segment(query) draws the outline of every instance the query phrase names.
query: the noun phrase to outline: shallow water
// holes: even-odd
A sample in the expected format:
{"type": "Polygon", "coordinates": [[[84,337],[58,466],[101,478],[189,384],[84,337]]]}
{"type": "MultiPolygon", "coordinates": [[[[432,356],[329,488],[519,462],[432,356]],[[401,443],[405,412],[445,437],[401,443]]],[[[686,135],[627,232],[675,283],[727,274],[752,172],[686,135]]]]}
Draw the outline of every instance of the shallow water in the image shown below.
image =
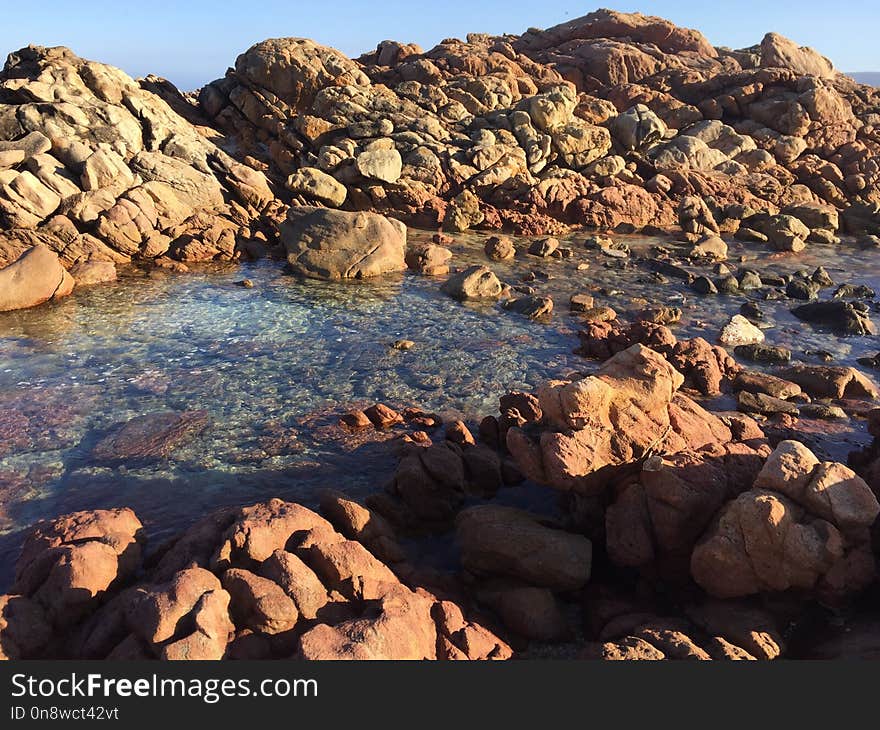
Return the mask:
{"type": "MultiPolygon", "coordinates": [[[[299,280],[284,274],[278,261],[206,268],[187,274],[125,272],[119,283],[80,290],[58,304],[0,316],[0,530],[0,562],[8,568],[19,543],[14,533],[37,519],[77,509],[125,505],[133,507],[155,537],[166,537],[218,505],[246,503],[275,496],[312,503],[318,486],[333,486],[359,495],[379,487],[391,468],[386,450],[369,445],[350,445],[323,428],[346,406],[381,401],[395,406],[413,405],[474,420],[497,409],[498,396],[512,389],[531,389],[544,380],[597,366],[573,354],[579,322],[567,312],[568,296],[579,291],[592,292],[598,304],[611,304],[623,317],[645,300],[681,306],[685,315],[675,331],[681,338],[698,334],[712,341],[746,296],[697,296],[675,279],[659,285],[636,259],[658,240],[623,236],[636,255],[626,263],[583,248],[581,235],[573,237],[573,257],[560,261],[521,256],[512,264],[491,264],[502,279],[515,284],[536,268],[550,276],[529,282],[539,293],[553,296],[557,309],[548,323],[531,322],[496,305],[461,305],[438,292],[441,279],[404,274],[367,282],[329,283],[299,280]],[[113,468],[94,463],[89,452],[111,426],[147,412],[206,409],[210,420],[206,431],[176,450],[171,459],[150,465],[113,468]],[[399,352],[388,345],[401,337],[415,341],[414,349],[399,352]],[[255,282],[252,290],[237,285],[245,277],[255,282]]],[[[824,265],[836,283],[854,282],[880,288],[880,253],[850,243],[838,247],[814,246],[800,255],[770,257],[757,248],[733,245],[730,256],[751,259],[745,265],[781,273],[824,265]]],[[[767,341],[799,351],[825,349],[846,365],[880,348],[876,337],[842,338],[801,323],[789,311],[795,301],[760,302],[768,320],[767,341]]],[[[454,264],[485,263],[480,234],[457,236],[454,264]]],[[[412,232],[412,239],[427,240],[427,232],[412,232]]]]}

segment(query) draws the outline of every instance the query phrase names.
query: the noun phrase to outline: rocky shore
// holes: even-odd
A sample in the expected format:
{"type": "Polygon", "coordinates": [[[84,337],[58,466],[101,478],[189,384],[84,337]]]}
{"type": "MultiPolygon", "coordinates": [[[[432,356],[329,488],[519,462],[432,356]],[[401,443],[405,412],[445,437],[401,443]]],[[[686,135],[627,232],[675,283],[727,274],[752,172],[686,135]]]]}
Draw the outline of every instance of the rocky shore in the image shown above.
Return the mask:
{"type": "MultiPolygon", "coordinates": [[[[497,37],[476,34],[429,49],[388,41],[356,60],[302,38],[267,39],[240,55],[225,77],[189,94],[154,76],[135,81],[117,69],[78,58],[69,49],[29,47],[11,54],[0,76],[0,312],[44,305],[130,269],[184,272],[208,262],[274,258],[294,276],[332,281],[408,272],[437,278],[440,295],[471,304],[497,302],[513,316],[545,321],[566,305],[575,321],[583,371],[501,397],[497,412],[471,423],[382,402],[341,415],[333,428],[340,437],[383,441],[394,476],[361,501],[329,488],[310,506],[275,498],[212,512],[161,545],[149,539],[132,508],[84,510],[40,521],[25,532],[12,586],[0,599],[0,657],[119,659],[501,659],[558,656],[598,659],[747,659],[880,656],[878,557],[880,494],[880,392],[868,373],[850,365],[818,363],[766,340],[762,301],[785,301],[802,324],[856,339],[874,337],[875,292],[863,283],[838,284],[825,268],[800,268],[799,257],[814,247],[859,247],[870,257],[880,241],[880,92],[837,73],[829,60],[772,32],[748,49],[715,48],[699,33],[653,17],[602,10],[553,28],[497,37]],[[555,264],[576,260],[575,244],[609,266],[640,271],[658,296],[622,316],[605,304],[587,263],[577,264],[585,285],[560,304],[542,289],[555,264]],[[662,292],[669,282],[692,298],[727,297],[740,308],[719,329],[688,337],[673,331],[683,312],[662,292]],[[830,458],[835,421],[868,431],[875,444],[830,458]],[[741,243],[791,266],[782,276],[728,255],[741,243]],[[480,263],[459,266],[455,236],[478,230],[480,263]],[[555,517],[513,503],[516,489],[554,501],[555,517]],[[634,254],[621,235],[637,233],[667,236],[645,253],[634,254]],[[530,262],[530,273],[512,282],[500,268],[513,260],[530,262]],[[407,225],[435,232],[414,242],[407,225]]],[[[164,459],[208,426],[207,412],[144,413],[102,435],[89,457],[111,467],[164,459]]],[[[18,407],[0,410],[0,454],[37,428],[18,407]]],[[[389,345],[404,352],[415,344],[401,338],[389,345]]]]}

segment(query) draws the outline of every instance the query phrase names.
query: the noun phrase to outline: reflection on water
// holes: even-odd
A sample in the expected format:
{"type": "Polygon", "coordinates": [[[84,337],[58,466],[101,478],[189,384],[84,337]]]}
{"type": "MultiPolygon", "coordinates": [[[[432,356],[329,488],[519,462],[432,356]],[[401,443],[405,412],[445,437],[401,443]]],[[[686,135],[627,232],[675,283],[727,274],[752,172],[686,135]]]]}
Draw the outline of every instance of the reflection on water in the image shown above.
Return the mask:
{"type": "MultiPolygon", "coordinates": [[[[129,505],[162,535],[169,533],[216,506],[279,496],[309,501],[318,485],[328,484],[357,493],[377,487],[388,466],[372,446],[350,455],[335,442],[313,437],[310,419],[346,404],[380,401],[478,417],[496,410],[498,396],[510,389],[529,389],[548,378],[595,366],[571,354],[578,324],[567,312],[568,296],[584,290],[624,314],[642,299],[681,306],[684,313],[678,336],[702,335],[713,341],[726,318],[737,311],[745,296],[698,297],[675,279],[660,285],[636,262],[618,262],[586,249],[574,238],[572,259],[542,261],[526,255],[512,264],[491,264],[502,279],[517,285],[535,268],[547,273],[528,284],[555,299],[557,309],[549,323],[537,324],[493,305],[461,305],[440,294],[438,280],[406,274],[356,284],[300,281],[284,274],[278,262],[209,268],[190,274],[127,275],[117,284],[82,290],[58,304],[0,316],[0,531],[11,532],[42,517],[88,507],[129,505]],[[110,468],[93,463],[88,453],[111,425],[153,411],[205,409],[210,417],[209,429],[177,450],[171,461],[134,468],[110,468]],[[416,342],[408,352],[388,347],[401,337],[416,342]],[[256,283],[252,290],[237,285],[245,276],[256,283]]],[[[847,364],[880,348],[875,338],[842,339],[802,324],[790,314],[791,301],[760,302],[771,325],[766,340],[799,351],[825,349],[847,364]]],[[[760,258],[758,269],[782,272],[825,265],[834,280],[880,286],[877,255],[851,245],[838,248],[816,246],[796,257],[760,258]]],[[[458,236],[454,264],[484,263],[481,236],[458,236]]],[[[657,241],[627,237],[635,255],[657,241]]],[[[755,258],[757,250],[733,247],[730,255],[755,258]]]]}

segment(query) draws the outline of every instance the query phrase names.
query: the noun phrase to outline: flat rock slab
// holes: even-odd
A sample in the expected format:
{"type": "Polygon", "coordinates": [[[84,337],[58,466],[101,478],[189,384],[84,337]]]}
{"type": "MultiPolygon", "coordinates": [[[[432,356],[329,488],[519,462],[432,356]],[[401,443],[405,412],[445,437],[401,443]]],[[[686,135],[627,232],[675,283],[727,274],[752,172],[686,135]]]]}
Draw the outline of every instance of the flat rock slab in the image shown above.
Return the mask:
{"type": "Polygon", "coordinates": [[[116,428],[98,442],[92,452],[92,456],[96,461],[113,463],[147,461],[166,458],[184,441],[202,432],[208,424],[208,413],[203,410],[183,412],[159,412],[138,416],[116,428]]]}

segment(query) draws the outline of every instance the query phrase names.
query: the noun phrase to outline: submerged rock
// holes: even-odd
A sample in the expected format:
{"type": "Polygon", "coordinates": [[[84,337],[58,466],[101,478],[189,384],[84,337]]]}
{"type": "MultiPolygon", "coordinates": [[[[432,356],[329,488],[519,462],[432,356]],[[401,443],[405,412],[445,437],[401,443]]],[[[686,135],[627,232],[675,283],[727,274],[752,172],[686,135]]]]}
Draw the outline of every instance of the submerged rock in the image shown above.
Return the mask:
{"type": "Polygon", "coordinates": [[[208,424],[208,415],[206,411],[190,411],[188,412],[164,412],[148,414],[136,417],[112,431],[98,442],[91,451],[92,458],[99,462],[120,463],[129,463],[167,458],[180,445],[204,430],[208,424]]]}

